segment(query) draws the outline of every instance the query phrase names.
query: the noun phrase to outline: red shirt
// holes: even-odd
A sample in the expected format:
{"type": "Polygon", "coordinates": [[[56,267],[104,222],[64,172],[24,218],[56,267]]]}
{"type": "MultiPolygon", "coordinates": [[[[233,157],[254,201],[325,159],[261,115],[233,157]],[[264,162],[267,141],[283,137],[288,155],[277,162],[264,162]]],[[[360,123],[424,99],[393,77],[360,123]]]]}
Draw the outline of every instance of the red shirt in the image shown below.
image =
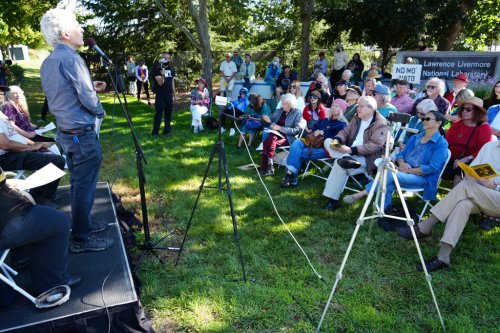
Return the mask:
{"type": "Polygon", "coordinates": [[[448,141],[452,159],[457,159],[462,155],[462,158],[471,155],[475,158],[482,146],[492,140],[492,131],[490,126],[488,123],[484,123],[478,126],[475,131],[473,127],[466,126],[461,119],[451,125],[446,134],[446,140],[448,141]],[[474,135],[464,153],[462,154],[468,141],[473,131],[474,131],[474,135]]]}
{"type": "Polygon", "coordinates": [[[321,120],[325,118],[326,118],[326,110],[324,105],[319,103],[318,112],[312,111],[311,106],[309,105],[306,106],[303,111],[303,119],[307,121],[309,121],[313,120],[313,112],[317,113],[319,115],[319,119],[315,119],[317,120],[321,120]]]}

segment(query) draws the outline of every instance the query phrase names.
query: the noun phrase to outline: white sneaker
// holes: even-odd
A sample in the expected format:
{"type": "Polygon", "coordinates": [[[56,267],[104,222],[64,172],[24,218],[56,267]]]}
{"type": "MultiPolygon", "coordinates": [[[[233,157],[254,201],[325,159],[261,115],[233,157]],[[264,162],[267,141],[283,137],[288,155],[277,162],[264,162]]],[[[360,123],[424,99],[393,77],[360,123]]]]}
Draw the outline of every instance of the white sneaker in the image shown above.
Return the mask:
{"type": "Polygon", "coordinates": [[[262,141],[256,149],[258,151],[262,151],[263,149],[263,144],[262,141]]]}
{"type": "Polygon", "coordinates": [[[198,127],[198,128],[200,132],[205,130],[204,129],[204,128],[202,124],[200,123],[198,127]]]}
{"type": "Polygon", "coordinates": [[[224,133],[226,131],[224,127],[221,127],[221,133],[224,133]]]}
{"type": "Polygon", "coordinates": [[[231,128],[229,134],[229,136],[234,136],[235,135],[235,131],[234,128],[231,128]]]}

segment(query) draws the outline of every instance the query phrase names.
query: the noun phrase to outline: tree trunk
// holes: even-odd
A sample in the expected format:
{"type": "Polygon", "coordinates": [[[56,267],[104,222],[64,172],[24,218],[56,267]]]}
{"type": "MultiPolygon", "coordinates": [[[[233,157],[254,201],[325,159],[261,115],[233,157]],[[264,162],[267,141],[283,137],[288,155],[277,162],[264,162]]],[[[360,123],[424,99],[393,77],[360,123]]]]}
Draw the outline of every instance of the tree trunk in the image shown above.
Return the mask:
{"type": "Polygon", "coordinates": [[[155,0],[156,3],[162,14],[166,17],[168,21],[180,29],[197,49],[200,51],[202,58],[202,74],[207,80],[209,85],[208,89],[212,92],[212,57],[209,31],[208,14],[207,0],[199,0],[197,4],[193,4],[193,0],[185,0],[186,3],[189,9],[190,14],[195,24],[197,38],[188,30],[186,26],[177,21],[174,17],[171,16],[163,5],[159,0],[155,0]]]}
{"type": "Polygon", "coordinates": [[[302,56],[301,59],[300,76],[302,81],[308,80],[309,76],[309,64],[310,42],[311,24],[313,11],[315,6],[315,0],[302,0],[301,7],[301,19],[302,23],[301,32],[301,46],[302,44],[301,52],[302,56]]]}
{"type": "Polygon", "coordinates": [[[456,16],[456,21],[451,24],[448,29],[441,34],[442,38],[440,40],[438,44],[437,51],[451,51],[463,27],[462,22],[469,8],[467,1],[463,0],[460,6],[457,10],[460,14],[456,16]]]}

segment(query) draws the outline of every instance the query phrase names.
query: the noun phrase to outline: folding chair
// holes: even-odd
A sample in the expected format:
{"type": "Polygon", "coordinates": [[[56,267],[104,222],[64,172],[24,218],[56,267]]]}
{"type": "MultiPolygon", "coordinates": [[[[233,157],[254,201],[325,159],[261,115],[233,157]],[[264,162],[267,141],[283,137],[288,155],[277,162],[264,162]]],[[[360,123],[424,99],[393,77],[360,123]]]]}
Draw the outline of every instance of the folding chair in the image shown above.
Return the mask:
{"type": "Polygon", "coordinates": [[[10,249],[8,249],[3,251],[0,257],[0,280],[2,281],[25,297],[34,304],[36,308],[48,308],[60,305],[64,303],[69,299],[71,292],[70,288],[66,285],[61,285],[53,288],[43,293],[36,298],[17,285],[12,276],[17,276],[18,272],[13,269],[5,263],[7,257],[9,253],[10,249]]]}
{"type": "MultiPolygon", "coordinates": [[[[419,222],[423,219],[422,218],[429,207],[430,205],[431,209],[433,206],[430,201],[431,200],[424,200],[421,194],[420,193],[424,191],[424,188],[402,188],[403,192],[404,191],[403,195],[408,195],[413,194],[415,195],[425,203],[423,208],[421,212],[418,216],[419,222]]],[[[448,148],[448,152],[446,160],[443,166],[439,175],[438,182],[438,187],[439,189],[439,184],[441,181],[441,177],[451,157],[451,152],[448,148]]]]}
{"type": "MultiPolygon", "coordinates": [[[[280,151],[280,153],[275,154],[275,158],[278,155],[284,155],[288,156],[290,145],[286,146],[281,146],[277,147],[280,151]]],[[[278,168],[286,165],[286,157],[282,159],[280,159],[274,160],[274,157],[273,159],[274,164],[278,164],[278,168]]],[[[305,126],[303,126],[301,131],[296,137],[297,140],[300,140],[302,137],[305,130],[305,126]]]]}

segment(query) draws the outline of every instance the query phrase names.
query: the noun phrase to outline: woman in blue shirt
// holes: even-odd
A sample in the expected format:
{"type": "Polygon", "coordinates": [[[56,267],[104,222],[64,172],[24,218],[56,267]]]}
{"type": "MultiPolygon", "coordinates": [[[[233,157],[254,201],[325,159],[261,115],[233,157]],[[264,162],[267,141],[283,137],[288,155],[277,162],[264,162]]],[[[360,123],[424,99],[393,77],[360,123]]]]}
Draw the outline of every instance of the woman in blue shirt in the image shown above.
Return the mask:
{"type": "MultiPolygon", "coordinates": [[[[448,155],[448,144],[441,132],[441,127],[444,121],[444,116],[439,112],[430,110],[422,120],[423,124],[424,132],[412,136],[403,150],[396,156],[396,167],[398,171],[396,174],[399,184],[404,188],[424,188],[423,195],[423,200],[435,200],[436,198],[439,176],[448,155]]],[[[392,196],[396,188],[392,173],[387,173],[387,180],[385,204],[385,209],[392,203],[392,196]]],[[[367,195],[373,185],[373,181],[366,186],[366,189],[353,195],[344,197],[344,203],[351,204],[367,195]]]]}

